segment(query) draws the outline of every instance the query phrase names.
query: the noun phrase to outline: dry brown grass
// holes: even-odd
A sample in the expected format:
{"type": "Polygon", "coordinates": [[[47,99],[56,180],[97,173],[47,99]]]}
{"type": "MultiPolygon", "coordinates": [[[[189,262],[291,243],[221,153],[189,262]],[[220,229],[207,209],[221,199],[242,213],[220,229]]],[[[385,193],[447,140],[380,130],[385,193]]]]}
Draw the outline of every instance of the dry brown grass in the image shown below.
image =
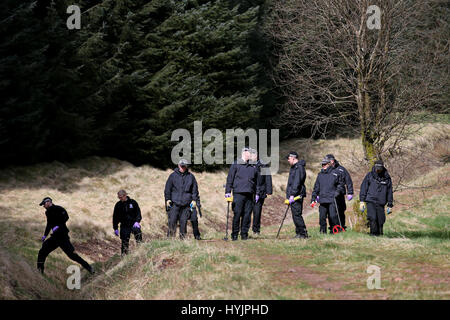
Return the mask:
{"type": "MultiPolygon", "coordinates": [[[[72,263],[59,249],[49,257],[48,277],[57,279],[58,285],[49,283],[34,270],[36,256],[41,244],[39,240],[45,228],[44,210],[38,204],[44,196],[52,197],[55,203],[67,208],[70,218],[68,224],[75,246],[79,245],[81,255],[91,262],[108,260],[114,251],[120,253],[120,245],[112,230],[112,213],[118,190],[125,189],[140,205],[143,218],[142,224],[145,241],[165,238],[167,227],[167,215],[164,208],[163,190],[167,178],[173,170],[160,170],[147,166],[136,167],[126,162],[107,158],[94,157],[68,164],[55,162],[26,167],[8,168],[0,171],[0,257],[4,271],[0,277],[0,298],[34,298],[63,297],[60,286],[65,283],[65,268],[72,263]],[[106,248],[101,257],[89,253],[90,248],[86,244],[96,239],[100,248],[106,248]]],[[[280,172],[273,176],[274,196],[283,198],[288,175],[288,165],[284,157],[289,150],[296,150],[307,162],[307,204],[317,174],[320,169],[320,160],[330,152],[351,172],[355,188],[356,199],[361,181],[368,168],[354,159],[362,158],[362,149],[358,139],[338,138],[326,140],[291,139],[280,146],[280,172]]],[[[192,298],[192,291],[184,296],[183,290],[173,292],[163,288],[169,283],[173,284],[168,267],[160,267],[173,261],[181,275],[185,272],[192,273],[197,267],[183,266],[183,262],[190,261],[191,256],[182,254],[175,256],[169,253],[184,246],[175,241],[171,250],[161,253],[155,258],[153,268],[132,270],[148,274],[149,278],[142,283],[135,280],[128,284],[118,281],[117,286],[97,281],[98,288],[105,286],[104,294],[95,298],[128,298],[137,299],[151,297],[156,299],[179,298],[192,298]],[[157,293],[145,291],[153,285],[160,289],[157,293]],[[157,274],[164,275],[160,283],[157,274]]],[[[404,159],[413,159],[418,156],[413,151],[421,149],[433,160],[426,164],[426,169],[416,166],[406,181],[410,186],[420,188],[427,185],[449,184],[448,149],[449,125],[429,126],[422,128],[421,135],[405,142],[405,153],[401,155],[404,159]],[[419,175],[417,169],[426,174],[419,175]]],[[[256,271],[238,261],[214,267],[214,271],[194,275],[191,280],[180,279],[183,288],[197,287],[199,293],[195,297],[200,299],[217,298],[239,298],[238,292],[249,298],[256,298],[254,291],[249,291],[241,284],[257,277],[256,271]],[[208,289],[202,283],[215,283],[219,286],[223,285],[221,274],[237,275],[234,279],[235,287],[229,294],[208,289]],[[237,269],[248,267],[249,278],[239,279],[237,269]]],[[[225,231],[227,205],[224,199],[224,187],[227,171],[219,171],[214,173],[194,173],[198,181],[204,217],[199,221],[203,239],[220,239],[225,231]]],[[[225,252],[217,248],[202,247],[194,241],[189,252],[203,252],[222,261],[228,259],[225,252]]],[[[128,265],[132,256],[105,268],[107,280],[108,272],[118,278],[126,276],[119,270],[128,265]]],[[[257,281],[253,289],[268,292],[275,297],[277,293],[272,291],[263,283],[257,281]]],[[[227,254],[245,258],[237,247],[226,246],[227,254]]],[[[407,196],[412,193],[407,189],[394,195],[405,202],[411,203],[407,196]]],[[[421,189],[426,197],[449,189],[421,189]]],[[[142,264],[146,265],[145,247],[135,250],[142,255],[142,264]]],[[[397,165],[390,161],[387,166],[397,173],[397,165]]],[[[205,264],[215,264],[213,260],[209,262],[205,257],[205,264]]],[[[192,233],[189,225],[188,234],[192,233]]]]}

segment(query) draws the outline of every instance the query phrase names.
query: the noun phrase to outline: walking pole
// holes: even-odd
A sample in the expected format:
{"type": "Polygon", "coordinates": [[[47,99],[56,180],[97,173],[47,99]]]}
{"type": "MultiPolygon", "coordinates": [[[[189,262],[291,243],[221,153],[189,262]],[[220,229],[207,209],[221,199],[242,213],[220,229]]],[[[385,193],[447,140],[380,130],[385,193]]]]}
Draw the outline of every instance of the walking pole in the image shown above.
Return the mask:
{"type": "Polygon", "coordinates": [[[279,234],[285,219],[287,215],[287,213],[290,207],[290,204],[288,204],[288,206],[286,210],[282,221],[277,234],[276,238],[278,238],[279,234]]]}
{"type": "Polygon", "coordinates": [[[345,232],[345,230],[342,226],[340,218],[337,204],[336,199],[337,198],[334,198],[334,202],[336,210],[336,214],[337,214],[339,222],[339,225],[335,225],[333,228],[333,234],[340,233],[339,228],[343,231],[345,232]]]}
{"type": "MultiPolygon", "coordinates": [[[[277,234],[276,238],[278,238],[279,234],[285,219],[287,215],[288,209],[289,211],[290,204],[288,199],[286,199],[285,202],[288,206],[285,213],[282,221],[277,234]]],[[[300,196],[298,196],[294,198],[294,201],[298,200],[302,197],[300,196]]]]}
{"type": "Polygon", "coordinates": [[[230,198],[226,198],[227,203],[228,201],[227,212],[227,216],[226,231],[226,235],[223,239],[223,240],[228,241],[228,230],[229,216],[229,212],[230,204],[233,200],[233,199],[231,196],[230,198]]]}

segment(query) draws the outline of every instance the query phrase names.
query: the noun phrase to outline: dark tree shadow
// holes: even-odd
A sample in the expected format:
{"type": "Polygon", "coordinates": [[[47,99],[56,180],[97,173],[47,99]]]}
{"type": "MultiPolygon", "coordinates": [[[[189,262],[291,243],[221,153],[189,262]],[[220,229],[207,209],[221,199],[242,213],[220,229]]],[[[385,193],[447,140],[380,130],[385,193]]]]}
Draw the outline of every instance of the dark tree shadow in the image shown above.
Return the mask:
{"type": "Polygon", "coordinates": [[[83,159],[64,163],[56,161],[26,166],[9,166],[0,170],[0,192],[4,190],[12,190],[25,188],[30,189],[50,188],[55,189],[61,192],[73,192],[80,188],[80,182],[87,177],[102,177],[113,174],[127,167],[133,166],[131,163],[112,158],[96,157],[89,157],[83,159]]]}

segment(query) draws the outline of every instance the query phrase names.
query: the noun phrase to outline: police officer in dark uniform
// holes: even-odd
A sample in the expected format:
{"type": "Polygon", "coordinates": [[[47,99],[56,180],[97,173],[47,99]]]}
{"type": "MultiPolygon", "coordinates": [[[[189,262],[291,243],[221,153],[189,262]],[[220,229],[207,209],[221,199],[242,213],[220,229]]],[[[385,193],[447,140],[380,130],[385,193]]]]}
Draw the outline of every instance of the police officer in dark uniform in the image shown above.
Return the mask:
{"type": "Polygon", "coordinates": [[[120,238],[122,242],[121,245],[121,254],[123,255],[128,253],[130,236],[133,234],[135,238],[137,244],[142,243],[142,234],[141,227],[140,223],[142,219],[141,212],[140,208],[137,202],[129,197],[128,196],[125,190],[119,190],[118,195],[119,201],[115,205],[113,215],[113,228],[116,236],[119,236],[118,226],[120,222],[120,238]]]}
{"type": "MultiPolygon", "coordinates": [[[[169,237],[175,237],[177,223],[179,220],[179,233],[180,239],[184,239],[187,231],[187,222],[190,218],[198,221],[197,217],[191,218],[192,211],[189,209],[201,206],[197,182],[194,175],[188,170],[188,163],[186,159],[181,159],[178,164],[178,166],[169,177],[166,183],[164,193],[166,204],[169,208],[168,225],[169,229],[168,234],[169,237]]],[[[194,228],[195,239],[200,239],[200,234],[197,227],[197,232],[194,228]]]]}
{"type": "MultiPolygon", "coordinates": [[[[332,166],[336,170],[342,175],[344,182],[344,187],[346,187],[347,199],[348,201],[352,200],[354,191],[353,190],[353,183],[350,175],[346,168],[341,165],[335,158],[331,153],[326,156],[330,161],[332,166]]],[[[345,193],[340,195],[335,199],[338,207],[338,212],[342,226],[346,230],[345,215],[346,206],[345,197],[345,193]]]]}
{"type": "Polygon", "coordinates": [[[69,230],[66,225],[69,218],[67,212],[63,207],[53,204],[51,198],[45,197],[39,205],[44,207],[46,210],[47,224],[42,238],[43,244],[38,254],[37,263],[37,267],[40,272],[44,274],[44,266],[46,258],[52,251],[60,247],[70,259],[80,264],[93,275],[94,269],[87,262],[74,252],[75,250],[70,241],[69,230]],[[52,231],[50,238],[46,239],[50,231],[51,229],[52,231]]]}
{"type": "Polygon", "coordinates": [[[250,163],[254,164],[257,169],[258,174],[257,183],[259,186],[259,194],[255,194],[255,202],[253,206],[253,213],[252,230],[255,236],[259,236],[260,232],[261,214],[265,199],[267,196],[272,194],[272,177],[270,171],[266,172],[261,168],[268,168],[268,166],[264,164],[258,159],[258,154],[256,149],[250,149],[250,163]]]}
{"type": "Polygon", "coordinates": [[[233,192],[233,200],[232,205],[234,216],[233,216],[231,237],[233,241],[237,240],[240,231],[241,240],[247,240],[250,226],[251,214],[253,207],[253,200],[256,194],[260,194],[259,186],[257,184],[258,175],[257,168],[249,162],[250,155],[249,148],[243,148],[240,159],[236,160],[231,166],[228,173],[225,190],[225,198],[231,197],[231,192],[233,192]]]}
{"type": "Polygon", "coordinates": [[[297,152],[291,151],[286,157],[286,158],[291,166],[288,179],[286,190],[286,197],[288,200],[291,207],[292,218],[295,224],[296,234],[295,238],[308,238],[307,230],[302,214],[303,204],[303,200],[306,195],[306,188],[304,184],[306,179],[306,172],[305,168],[306,162],[298,159],[299,156],[297,152]],[[301,196],[301,198],[297,200],[293,199],[298,196],[301,196]]]}
{"type": "Polygon", "coordinates": [[[343,178],[339,172],[333,168],[328,158],[324,158],[321,163],[322,167],[321,171],[318,173],[312,194],[311,205],[312,207],[316,201],[320,203],[319,212],[319,216],[320,232],[326,234],[327,222],[327,217],[328,217],[330,232],[331,234],[334,226],[339,224],[338,219],[335,201],[336,198],[345,193],[343,178]]]}
{"type": "Polygon", "coordinates": [[[385,205],[387,204],[387,214],[392,213],[393,201],[393,196],[392,181],[390,176],[384,165],[383,161],[377,160],[374,165],[371,172],[366,175],[361,185],[360,192],[360,208],[363,213],[366,205],[367,205],[367,217],[370,228],[370,235],[376,236],[383,235],[383,228],[386,218],[384,210],[385,205]]]}

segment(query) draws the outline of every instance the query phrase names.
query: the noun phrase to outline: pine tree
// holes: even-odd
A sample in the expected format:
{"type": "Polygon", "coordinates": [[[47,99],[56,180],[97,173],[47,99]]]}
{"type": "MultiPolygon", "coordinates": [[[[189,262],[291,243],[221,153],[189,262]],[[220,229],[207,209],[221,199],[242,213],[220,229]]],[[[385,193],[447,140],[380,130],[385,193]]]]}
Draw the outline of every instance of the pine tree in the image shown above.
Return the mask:
{"type": "Polygon", "coordinates": [[[251,8],[241,13],[227,1],[105,1],[90,14],[89,28],[84,30],[86,40],[80,51],[88,70],[100,70],[97,84],[99,100],[103,100],[102,113],[97,120],[106,119],[104,123],[100,121],[97,127],[102,129],[106,124],[117,123],[108,133],[101,134],[104,144],[115,148],[106,152],[138,163],[149,162],[161,166],[169,165],[170,151],[173,144],[170,140],[172,130],[179,128],[193,129],[193,121],[202,120],[204,129],[212,127],[220,129],[251,126],[258,117],[261,106],[261,98],[265,91],[258,81],[261,73],[261,67],[250,53],[249,38],[257,23],[258,7],[251,8]]]}
{"type": "Polygon", "coordinates": [[[9,0],[2,3],[3,16],[0,25],[0,76],[3,80],[0,84],[0,94],[4,99],[0,114],[0,130],[3,137],[0,141],[1,152],[0,163],[29,163],[46,160],[66,160],[88,154],[94,147],[87,134],[91,121],[89,113],[80,102],[83,93],[78,88],[79,79],[78,66],[74,54],[74,41],[65,25],[65,21],[54,3],[49,1],[35,3],[31,1],[18,2],[9,0]]]}

